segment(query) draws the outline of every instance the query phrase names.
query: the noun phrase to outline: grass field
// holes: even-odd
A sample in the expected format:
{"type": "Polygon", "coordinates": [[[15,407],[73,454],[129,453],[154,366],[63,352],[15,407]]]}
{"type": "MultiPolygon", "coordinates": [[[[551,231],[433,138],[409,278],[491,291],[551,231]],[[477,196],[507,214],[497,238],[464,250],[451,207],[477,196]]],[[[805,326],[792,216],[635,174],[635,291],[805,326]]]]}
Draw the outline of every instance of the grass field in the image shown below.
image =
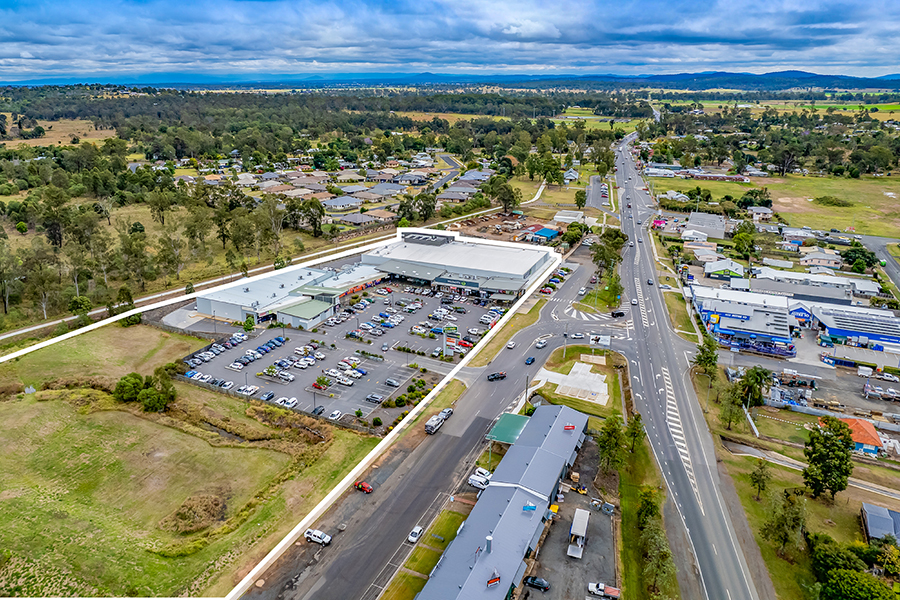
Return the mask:
{"type": "MultiPolygon", "coordinates": [[[[557,384],[547,383],[536,392],[553,404],[564,405],[586,414],[605,419],[614,412],[621,411],[621,390],[616,369],[613,365],[623,360],[620,355],[607,351],[594,349],[593,354],[598,355],[607,355],[607,366],[591,364],[591,372],[604,374],[609,396],[608,402],[604,405],[563,395],[556,394],[557,384]]],[[[566,347],[554,349],[542,367],[548,370],[564,374],[568,374],[576,362],[580,362],[580,354],[592,354],[591,346],[581,345],[570,345],[566,347]]]]}
{"type": "Polygon", "coordinates": [[[520,313],[513,316],[510,320],[480,351],[472,360],[468,366],[473,367],[479,367],[486,366],[507,343],[514,334],[518,331],[534,324],[538,319],[540,311],[547,302],[546,298],[537,301],[527,313],[520,313]]]}
{"type": "Polygon", "coordinates": [[[687,311],[683,296],[677,292],[665,292],[663,295],[666,304],[670,322],[678,335],[690,342],[697,344],[698,340],[693,327],[691,317],[687,311]]]}
{"type": "Polygon", "coordinates": [[[141,325],[125,328],[115,325],[109,325],[31,353],[17,360],[0,364],[0,383],[14,381],[36,386],[45,381],[60,378],[98,376],[115,380],[131,371],[149,375],[157,367],[169,362],[178,361],[184,356],[204,346],[206,342],[197,338],[168,333],[149,326],[141,325]]]}
{"type": "Polygon", "coordinates": [[[423,546],[419,546],[414,549],[409,558],[404,565],[405,568],[419,573],[423,575],[428,575],[437,563],[441,556],[441,552],[429,549],[423,546]]]}
{"type": "Polygon", "coordinates": [[[748,184],[725,182],[708,182],[663,178],[653,178],[657,191],[663,193],[667,190],[683,191],[698,187],[709,189],[716,201],[727,194],[739,199],[748,189],[766,187],[773,196],[773,209],[778,213],[792,226],[807,225],[815,229],[828,230],[833,227],[843,230],[853,227],[857,233],[890,237],[900,237],[900,206],[897,201],[900,196],[900,177],[863,177],[859,179],[789,175],[784,177],[773,177],[748,184]],[[833,196],[852,202],[850,207],[821,206],[808,200],[827,195],[833,196]]]}
{"type": "Polygon", "coordinates": [[[390,584],[380,596],[380,600],[412,600],[424,587],[428,580],[410,573],[401,572],[397,574],[390,584]]]}
{"type": "Polygon", "coordinates": [[[500,120],[508,120],[508,117],[457,113],[428,113],[417,111],[400,111],[395,113],[400,116],[404,116],[417,121],[430,121],[435,117],[442,119],[447,120],[451,125],[461,120],[469,120],[481,118],[488,118],[500,120]]]}
{"type": "MultiPolygon", "coordinates": [[[[14,139],[0,144],[12,148],[22,145],[31,147],[57,145],[71,145],[73,136],[77,137],[83,142],[91,142],[99,144],[107,138],[116,137],[115,129],[105,130],[96,130],[92,122],[88,120],[76,119],[62,119],[57,121],[51,121],[37,120],[38,125],[45,129],[45,134],[42,138],[28,139],[14,139]]],[[[8,123],[12,123],[10,113],[5,113],[8,123]]]]}
{"type": "Polygon", "coordinates": [[[429,528],[422,537],[422,542],[430,547],[445,550],[450,543],[455,537],[460,525],[466,520],[467,515],[462,513],[450,510],[444,510],[429,528]],[[432,536],[443,538],[443,541],[438,538],[432,536]]]}
{"type": "MultiPolygon", "coordinates": [[[[237,539],[226,538],[191,556],[171,560],[147,551],[174,541],[178,535],[161,530],[157,524],[190,496],[208,492],[226,498],[226,519],[283,468],[289,459],[288,455],[262,449],[216,448],[200,439],[117,410],[83,414],[62,400],[39,402],[33,397],[4,404],[4,420],[0,430],[0,490],[0,535],[5,549],[28,560],[19,573],[25,578],[45,567],[71,573],[61,584],[81,594],[118,595],[174,595],[202,571],[217,554],[235,550],[237,539]]],[[[24,588],[19,595],[57,595],[55,588],[24,588]]],[[[14,588],[0,588],[2,595],[10,595],[14,588]]]]}

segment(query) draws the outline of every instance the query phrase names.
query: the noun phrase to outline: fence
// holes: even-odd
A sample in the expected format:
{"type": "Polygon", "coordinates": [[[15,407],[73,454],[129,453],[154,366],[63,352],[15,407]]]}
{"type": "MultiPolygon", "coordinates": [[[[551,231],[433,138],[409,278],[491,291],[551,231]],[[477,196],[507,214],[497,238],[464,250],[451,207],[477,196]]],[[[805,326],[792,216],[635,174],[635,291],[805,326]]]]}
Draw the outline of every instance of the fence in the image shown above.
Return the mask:
{"type": "MultiPolygon", "coordinates": [[[[382,435],[375,429],[355,424],[330,420],[320,415],[316,415],[306,411],[298,409],[289,409],[285,407],[278,407],[280,408],[336,426],[357,431],[369,435],[380,437],[382,435]]],[[[240,400],[246,401],[253,399],[245,395],[237,393],[231,390],[225,390],[220,387],[188,378],[181,375],[175,375],[173,378],[184,383],[190,384],[240,400]]]]}
{"type": "MultiPolygon", "coordinates": [[[[829,416],[837,418],[848,418],[848,415],[811,407],[785,403],[769,400],[764,404],[777,408],[786,409],[814,416],[829,416]]],[[[878,429],[895,432],[900,432],[900,424],[896,423],[869,419],[864,419],[869,421],[878,429]]],[[[900,420],[900,415],[884,413],[885,418],[900,420]]],[[[851,417],[855,419],[861,417],[851,417]]]]}

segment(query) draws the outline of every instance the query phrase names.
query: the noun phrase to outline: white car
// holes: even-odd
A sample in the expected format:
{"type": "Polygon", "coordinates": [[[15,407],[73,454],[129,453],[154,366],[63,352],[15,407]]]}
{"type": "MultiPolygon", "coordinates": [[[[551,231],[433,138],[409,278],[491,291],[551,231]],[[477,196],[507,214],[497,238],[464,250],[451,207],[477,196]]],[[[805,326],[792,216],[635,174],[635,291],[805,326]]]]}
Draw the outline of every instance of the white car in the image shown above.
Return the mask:
{"type": "Polygon", "coordinates": [[[473,474],[468,479],[468,484],[478,489],[484,490],[488,487],[490,480],[486,478],[473,474]]]}
{"type": "Polygon", "coordinates": [[[446,315],[444,318],[448,321],[452,321],[454,322],[458,320],[457,318],[451,315],[446,315]]]}
{"type": "Polygon", "coordinates": [[[328,418],[331,420],[336,420],[340,419],[343,415],[343,413],[342,412],[338,410],[334,410],[329,416],[328,418]]]}
{"type": "Polygon", "coordinates": [[[330,536],[319,530],[312,529],[308,529],[305,533],[305,538],[308,542],[312,542],[320,544],[326,546],[330,544],[332,539],[330,536]]]}
{"type": "Polygon", "coordinates": [[[280,406],[285,406],[288,401],[288,397],[279,397],[274,403],[280,406]]]}
{"type": "Polygon", "coordinates": [[[586,288],[582,287],[579,291],[578,294],[583,296],[584,295],[586,294],[586,288]]]}
{"type": "Polygon", "coordinates": [[[349,369],[344,372],[345,375],[354,379],[358,379],[362,377],[362,374],[354,369],[349,369]]]}
{"type": "Polygon", "coordinates": [[[424,528],[420,526],[416,526],[409,535],[407,539],[410,543],[415,544],[421,537],[424,532],[424,528]]]}
{"type": "Polygon", "coordinates": [[[291,399],[286,402],[284,406],[287,408],[292,408],[296,406],[298,402],[298,400],[296,397],[292,397],[291,399]]]}
{"type": "Polygon", "coordinates": [[[342,385],[347,386],[352,386],[354,384],[353,380],[342,376],[337,378],[337,382],[342,385]]]}
{"type": "Polygon", "coordinates": [[[468,328],[467,333],[470,335],[480,335],[481,331],[477,328],[468,328]]]}
{"type": "Polygon", "coordinates": [[[900,378],[892,374],[888,373],[881,373],[880,378],[886,381],[895,382],[900,382],[900,378]]]}
{"type": "Polygon", "coordinates": [[[638,303],[637,299],[632,299],[631,302],[631,304],[636,306],[638,303]]]}
{"type": "Polygon", "coordinates": [[[318,360],[323,360],[326,358],[324,354],[320,352],[316,351],[314,354],[315,359],[318,360]]]}
{"type": "Polygon", "coordinates": [[[486,479],[491,480],[492,475],[489,471],[481,467],[477,467],[474,472],[474,475],[486,479]]]}
{"type": "Polygon", "coordinates": [[[330,369],[325,372],[327,376],[336,378],[340,376],[342,374],[336,369],[330,369]]]}
{"type": "Polygon", "coordinates": [[[540,339],[535,345],[536,348],[539,349],[546,347],[547,343],[547,341],[543,339],[540,339]]]}
{"type": "Polygon", "coordinates": [[[515,348],[516,344],[514,341],[510,341],[506,346],[507,349],[511,349],[515,348]]]}
{"type": "Polygon", "coordinates": [[[221,386],[223,390],[227,390],[231,389],[234,385],[234,382],[230,381],[227,381],[226,383],[221,386]]]}

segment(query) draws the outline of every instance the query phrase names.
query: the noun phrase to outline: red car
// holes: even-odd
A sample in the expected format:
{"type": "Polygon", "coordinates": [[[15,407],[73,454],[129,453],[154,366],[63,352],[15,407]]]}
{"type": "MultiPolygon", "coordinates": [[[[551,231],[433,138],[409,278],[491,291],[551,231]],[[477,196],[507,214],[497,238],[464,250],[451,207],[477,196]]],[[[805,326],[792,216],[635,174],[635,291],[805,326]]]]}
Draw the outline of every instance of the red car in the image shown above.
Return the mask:
{"type": "Polygon", "coordinates": [[[389,293],[391,293],[393,292],[392,288],[388,287],[383,288],[389,293]]]}
{"type": "Polygon", "coordinates": [[[464,340],[462,341],[457,342],[458,345],[465,348],[470,348],[473,346],[472,344],[464,340]]]}
{"type": "Polygon", "coordinates": [[[373,487],[369,484],[363,481],[360,481],[353,484],[356,489],[368,494],[373,492],[373,487]]]}
{"type": "Polygon", "coordinates": [[[540,293],[545,294],[552,294],[553,290],[552,288],[546,287],[547,288],[542,288],[540,291],[540,293]]]}
{"type": "Polygon", "coordinates": [[[322,385],[317,382],[314,382],[311,386],[317,389],[323,390],[327,389],[326,387],[322,385]]]}

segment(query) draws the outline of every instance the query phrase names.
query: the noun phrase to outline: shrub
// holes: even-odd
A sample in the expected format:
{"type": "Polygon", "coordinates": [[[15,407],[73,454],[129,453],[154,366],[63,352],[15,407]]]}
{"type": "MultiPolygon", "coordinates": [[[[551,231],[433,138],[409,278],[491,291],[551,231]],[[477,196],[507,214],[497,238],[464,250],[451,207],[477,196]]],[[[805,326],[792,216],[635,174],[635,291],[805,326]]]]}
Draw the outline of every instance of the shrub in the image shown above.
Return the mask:
{"type": "Polygon", "coordinates": [[[363,415],[363,413],[361,409],[357,409],[355,412],[355,414],[357,418],[361,418],[363,415]]]}
{"type": "Polygon", "coordinates": [[[421,373],[427,373],[427,368],[423,367],[420,370],[421,373]]]}
{"type": "Polygon", "coordinates": [[[373,426],[378,427],[382,425],[382,419],[378,417],[375,417],[372,422],[373,426]]]}

